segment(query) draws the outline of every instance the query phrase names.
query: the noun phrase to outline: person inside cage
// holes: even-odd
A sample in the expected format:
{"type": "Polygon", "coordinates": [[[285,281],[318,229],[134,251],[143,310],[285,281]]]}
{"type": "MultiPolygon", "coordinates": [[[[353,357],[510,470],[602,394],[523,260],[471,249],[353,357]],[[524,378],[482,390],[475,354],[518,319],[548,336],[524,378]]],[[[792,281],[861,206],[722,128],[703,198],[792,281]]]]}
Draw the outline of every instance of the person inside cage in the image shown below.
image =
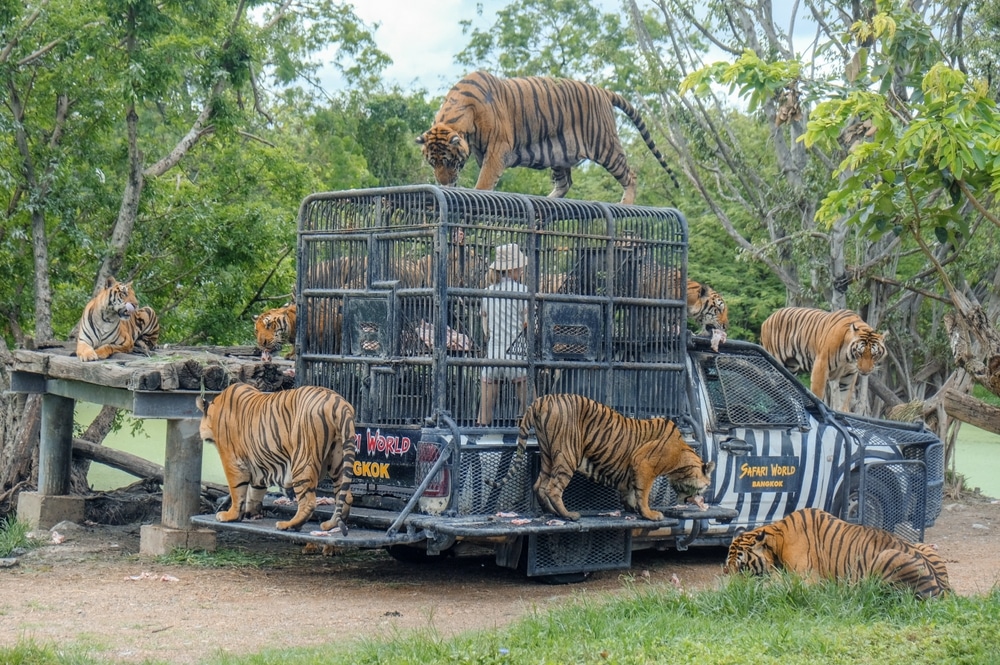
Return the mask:
{"type": "MultiPolygon", "coordinates": [[[[486,357],[490,359],[523,360],[526,356],[525,330],[528,324],[528,299],[504,297],[498,294],[510,293],[527,294],[529,289],[521,282],[527,259],[515,242],[496,247],[495,259],[489,267],[489,286],[485,289],[491,294],[483,298],[481,309],[484,335],[486,339],[486,357]]],[[[507,381],[513,383],[518,401],[518,417],[524,412],[527,395],[527,370],[523,367],[500,366],[495,365],[483,367],[481,375],[481,392],[478,425],[487,427],[492,423],[494,410],[500,391],[501,383],[507,381]]]]}

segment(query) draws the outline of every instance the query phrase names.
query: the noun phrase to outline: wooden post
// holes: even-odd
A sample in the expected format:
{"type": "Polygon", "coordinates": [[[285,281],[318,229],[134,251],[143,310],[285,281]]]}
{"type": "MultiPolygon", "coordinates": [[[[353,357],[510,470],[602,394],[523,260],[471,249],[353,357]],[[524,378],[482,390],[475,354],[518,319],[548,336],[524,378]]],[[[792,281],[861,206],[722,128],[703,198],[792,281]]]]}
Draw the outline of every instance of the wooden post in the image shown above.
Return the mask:
{"type": "Polygon", "coordinates": [[[38,492],[42,495],[65,495],[69,493],[72,456],[72,440],[75,400],[51,394],[43,394],[42,399],[40,440],[38,474],[38,492]]]}
{"type": "Polygon", "coordinates": [[[199,512],[202,456],[202,443],[199,431],[200,419],[189,419],[175,420],[167,420],[162,515],[162,525],[169,528],[187,530],[192,528],[189,517],[199,512]]]}

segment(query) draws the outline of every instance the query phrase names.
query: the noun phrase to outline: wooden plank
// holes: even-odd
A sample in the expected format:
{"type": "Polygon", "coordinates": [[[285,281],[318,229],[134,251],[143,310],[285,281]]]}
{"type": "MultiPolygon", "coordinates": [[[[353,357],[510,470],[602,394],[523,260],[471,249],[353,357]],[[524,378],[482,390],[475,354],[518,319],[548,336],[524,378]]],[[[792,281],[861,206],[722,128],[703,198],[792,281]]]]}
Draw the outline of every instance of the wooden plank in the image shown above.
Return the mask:
{"type": "Polygon", "coordinates": [[[119,388],[127,388],[132,371],[114,362],[83,362],[78,359],[53,355],[49,359],[47,377],[86,382],[108,387],[119,388]]]}
{"type": "Polygon", "coordinates": [[[41,376],[47,379],[56,379],[93,384],[110,388],[144,392],[184,390],[201,390],[203,383],[206,390],[216,392],[236,381],[252,382],[267,390],[291,387],[295,380],[281,377],[282,373],[294,368],[294,362],[279,359],[272,363],[260,363],[259,354],[253,347],[165,347],[152,356],[133,354],[114,354],[111,358],[93,362],[82,362],[71,354],[75,348],[68,344],[41,350],[14,350],[14,371],[41,376]]]}
{"type": "Polygon", "coordinates": [[[29,372],[43,375],[47,373],[50,355],[34,351],[19,349],[13,351],[14,364],[13,369],[17,371],[29,372]]]}

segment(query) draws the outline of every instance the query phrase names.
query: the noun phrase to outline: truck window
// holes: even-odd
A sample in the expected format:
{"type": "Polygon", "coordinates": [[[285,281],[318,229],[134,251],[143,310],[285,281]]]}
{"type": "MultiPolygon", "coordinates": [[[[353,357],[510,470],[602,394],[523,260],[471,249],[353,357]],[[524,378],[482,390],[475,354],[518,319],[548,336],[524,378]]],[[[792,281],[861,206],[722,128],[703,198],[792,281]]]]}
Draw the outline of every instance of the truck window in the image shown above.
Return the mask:
{"type": "Polygon", "coordinates": [[[698,362],[708,393],[713,419],[717,429],[726,429],[737,427],[763,428],[784,427],[808,427],[809,421],[806,406],[799,389],[793,385],[763,357],[752,355],[732,355],[698,354],[698,362]]]}

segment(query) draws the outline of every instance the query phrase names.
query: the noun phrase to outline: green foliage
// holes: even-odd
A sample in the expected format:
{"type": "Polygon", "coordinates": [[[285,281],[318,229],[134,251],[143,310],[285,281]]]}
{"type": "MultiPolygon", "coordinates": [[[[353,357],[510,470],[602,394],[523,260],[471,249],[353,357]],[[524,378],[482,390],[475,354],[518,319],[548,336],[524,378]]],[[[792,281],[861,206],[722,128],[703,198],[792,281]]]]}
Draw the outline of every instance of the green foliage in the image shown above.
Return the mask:
{"type": "Polygon", "coordinates": [[[296,212],[303,197],[314,191],[377,185],[367,167],[352,111],[337,108],[339,131],[326,135],[312,96],[297,88],[274,91],[266,87],[268,72],[279,81],[308,81],[320,64],[314,54],[336,42],[341,47],[334,60],[346,76],[369,81],[387,62],[349,6],[323,0],[289,11],[287,4],[261,1],[249,15],[243,5],[213,0],[204,3],[56,0],[36,14],[33,2],[21,8],[0,6],[0,15],[9,16],[13,41],[4,67],[5,85],[22,106],[0,106],[0,193],[7,204],[0,230],[0,266],[8,278],[0,285],[0,332],[11,346],[33,332],[35,305],[49,295],[33,291],[37,269],[31,243],[44,227],[52,308],[51,329],[57,339],[69,335],[92,292],[95,273],[107,254],[129,172],[125,116],[131,106],[138,118],[138,145],[146,168],[174,150],[197,122],[204,123],[180,163],[160,177],[146,173],[135,228],[118,278],[134,280],[139,299],[160,313],[163,342],[244,343],[250,338],[250,316],[265,304],[252,301],[258,290],[264,300],[289,296],[294,280],[294,262],[286,259],[295,243],[296,212]],[[68,113],[57,115],[57,99],[69,101],[68,113]],[[198,119],[206,103],[211,117],[198,119]]]}
{"type": "Polygon", "coordinates": [[[196,550],[177,548],[169,554],[156,557],[157,563],[168,565],[177,565],[206,568],[251,569],[257,570],[275,568],[280,567],[281,559],[277,556],[233,548],[221,548],[214,551],[196,550]]]}
{"type": "MultiPolygon", "coordinates": [[[[456,57],[456,61],[471,68],[485,69],[497,75],[512,76],[551,76],[581,79],[618,90],[629,89],[638,72],[629,47],[633,38],[627,24],[627,18],[617,13],[605,12],[591,0],[514,0],[498,11],[491,25],[484,28],[474,27],[472,21],[461,21],[463,33],[469,36],[469,43],[456,57]]],[[[481,5],[478,13],[484,13],[481,5]]]]}
{"type": "Polygon", "coordinates": [[[741,255],[733,240],[706,214],[688,217],[689,231],[689,254],[688,277],[710,286],[721,294],[726,301],[729,318],[729,329],[728,334],[730,338],[756,342],[761,324],[773,311],[785,305],[785,293],[781,284],[761,262],[749,260],[741,255]]]}
{"type": "Polygon", "coordinates": [[[710,91],[710,84],[717,82],[728,86],[731,93],[736,93],[746,100],[749,112],[755,112],[774,97],[776,93],[786,87],[790,81],[796,80],[800,75],[801,63],[794,61],[765,62],[752,51],[747,48],[733,64],[721,62],[703,68],[687,76],[681,83],[679,90],[681,95],[693,90],[696,94],[705,95],[710,91]]]}
{"type": "Polygon", "coordinates": [[[1000,144],[1000,116],[985,87],[967,82],[964,74],[939,63],[923,77],[923,103],[913,103],[914,120],[904,123],[889,109],[883,96],[857,91],[842,101],[833,101],[820,105],[813,114],[805,140],[808,146],[818,141],[832,142],[834,128],[853,116],[871,120],[874,141],[856,146],[841,164],[839,172],[846,176],[843,186],[830,192],[816,216],[828,224],[845,216],[865,234],[875,239],[886,233],[932,233],[934,241],[952,244],[970,238],[970,217],[962,211],[963,203],[985,197],[997,189],[1000,160],[993,159],[1000,144]]]}
{"type": "Polygon", "coordinates": [[[31,532],[31,525],[10,515],[0,520],[0,558],[8,557],[18,549],[30,549],[39,545],[27,535],[31,532]]]}
{"type": "Polygon", "coordinates": [[[429,172],[424,167],[421,151],[413,139],[432,124],[437,105],[425,101],[421,92],[406,96],[398,90],[393,92],[367,95],[362,99],[355,100],[354,105],[358,106],[356,135],[359,147],[370,172],[380,186],[406,185],[424,180],[429,172]]]}

